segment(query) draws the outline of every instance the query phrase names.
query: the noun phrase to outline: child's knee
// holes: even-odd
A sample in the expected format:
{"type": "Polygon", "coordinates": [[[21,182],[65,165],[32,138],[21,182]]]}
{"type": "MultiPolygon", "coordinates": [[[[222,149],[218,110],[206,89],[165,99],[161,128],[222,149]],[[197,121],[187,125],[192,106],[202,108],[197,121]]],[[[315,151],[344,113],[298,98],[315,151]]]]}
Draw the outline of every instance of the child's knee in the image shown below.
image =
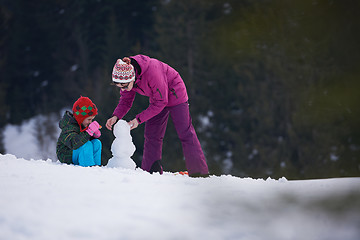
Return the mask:
{"type": "Polygon", "coordinates": [[[81,148],[82,151],[88,151],[92,150],[93,146],[93,144],[89,141],[87,142],[80,147],[79,150],[81,148]]]}
{"type": "Polygon", "coordinates": [[[95,139],[91,140],[92,145],[94,150],[99,149],[103,148],[102,147],[102,144],[100,140],[98,139],[95,139]]]}

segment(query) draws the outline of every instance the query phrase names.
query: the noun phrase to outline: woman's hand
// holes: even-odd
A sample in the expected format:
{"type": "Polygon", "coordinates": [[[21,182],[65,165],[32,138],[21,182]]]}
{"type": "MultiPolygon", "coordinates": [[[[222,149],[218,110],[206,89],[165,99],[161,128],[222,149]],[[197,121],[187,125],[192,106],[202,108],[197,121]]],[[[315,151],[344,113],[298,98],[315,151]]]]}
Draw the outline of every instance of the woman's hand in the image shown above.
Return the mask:
{"type": "Polygon", "coordinates": [[[139,124],[137,119],[135,117],[134,119],[128,122],[128,123],[130,126],[130,130],[132,130],[138,127],[139,124]]]}
{"type": "Polygon", "coordinates": [[[116,116],[112,116],[114,117],[109,118],[106,123],[106,128],[111,131],[112,130],[112,126],[115,124],[118,119],[118,117],[116,116]]]}

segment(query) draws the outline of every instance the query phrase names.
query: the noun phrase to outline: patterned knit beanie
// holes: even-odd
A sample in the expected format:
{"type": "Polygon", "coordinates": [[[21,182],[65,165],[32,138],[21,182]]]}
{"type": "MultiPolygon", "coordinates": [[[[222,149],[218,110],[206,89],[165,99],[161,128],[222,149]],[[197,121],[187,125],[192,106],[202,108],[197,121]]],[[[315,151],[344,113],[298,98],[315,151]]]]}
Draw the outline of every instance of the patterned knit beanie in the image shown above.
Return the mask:
{"type": "Polygon", "coordinates": [[[112,74],[112,78],[113,82],[120,83],[127,83],[133,81],[135,78],[135,74],[134,67],[130,64],[128,64],[124,62],[120,59],[118,59],[114,66],[112,74]]]}
{"type": "Polygon", "coordinates": [[[97,115],[98,111],[96,105],[87,97],[82,97],[82,96],[74,103],[73,108],[73,113],[74,117],[79,125],[80,126],[80,130],[81,132],[86,130],[86,128],[84,129],[83,130],[82,123],[88,117],[97,115]]]}

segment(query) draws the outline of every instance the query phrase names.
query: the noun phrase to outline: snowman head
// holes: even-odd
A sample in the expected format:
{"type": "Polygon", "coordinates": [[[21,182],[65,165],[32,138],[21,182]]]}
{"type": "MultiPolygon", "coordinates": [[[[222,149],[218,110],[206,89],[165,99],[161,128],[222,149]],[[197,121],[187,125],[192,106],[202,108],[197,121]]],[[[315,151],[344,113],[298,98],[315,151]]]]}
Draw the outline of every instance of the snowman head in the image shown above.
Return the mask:
{"type": "Polygon", "coordinates": [[[131,139],[130,130],[130,126],[126,121],[121,119],[115,125],[113,129],[113,133],[116,138],[122,138],[126,137],[131,139]]]}

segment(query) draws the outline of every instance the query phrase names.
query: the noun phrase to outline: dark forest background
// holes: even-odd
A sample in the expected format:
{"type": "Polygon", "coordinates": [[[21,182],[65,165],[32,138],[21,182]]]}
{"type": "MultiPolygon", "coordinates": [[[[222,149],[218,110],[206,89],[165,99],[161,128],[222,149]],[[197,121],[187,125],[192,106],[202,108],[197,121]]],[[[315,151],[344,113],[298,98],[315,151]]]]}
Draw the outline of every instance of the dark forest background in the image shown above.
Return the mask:
{"type": "MultiPolygon", "coordinates": [[[[50,114],[71,106],[80,95],[91,97],[101,111],[97,119],[102,126],[111,115],[119,99],[118,90],[110,85],[112,68],[116,59],[131,55],[145,54],[168,63],[180,72],[188,89],[193,122],[206,155],[211,173],[216,174],[228,173],[242,177],[265,177],[296,179],[360,176],[360,13],[360,2],[356,0],[335,1],[331,0],[186,0],[180,1],[168,0],[0,0],[0,134],[7,123],[17,124],[38,114],[50,114]]],[[[166,171],[177,171],[185,169],[180,143],[170,120],[163,149],[163,163],[166,171]]],[[[133,157],[137,164],[141,162],[143,138],[143,125],[132,132],[137,151],[133,157]]],[[[132,109],[124,119],[129,120],[148,106],[148,98],[137,95],[132,109]]],[[[104,129],[102,137],[104,163],[111,157],[110,146],[114,138],[110,132],[104,129]]],[[[47,128],[44,135],[55,131],[44,122],[38,128],[47,128]]],[[[1,142],[0,151],[5,152],[1,142]]]]}

